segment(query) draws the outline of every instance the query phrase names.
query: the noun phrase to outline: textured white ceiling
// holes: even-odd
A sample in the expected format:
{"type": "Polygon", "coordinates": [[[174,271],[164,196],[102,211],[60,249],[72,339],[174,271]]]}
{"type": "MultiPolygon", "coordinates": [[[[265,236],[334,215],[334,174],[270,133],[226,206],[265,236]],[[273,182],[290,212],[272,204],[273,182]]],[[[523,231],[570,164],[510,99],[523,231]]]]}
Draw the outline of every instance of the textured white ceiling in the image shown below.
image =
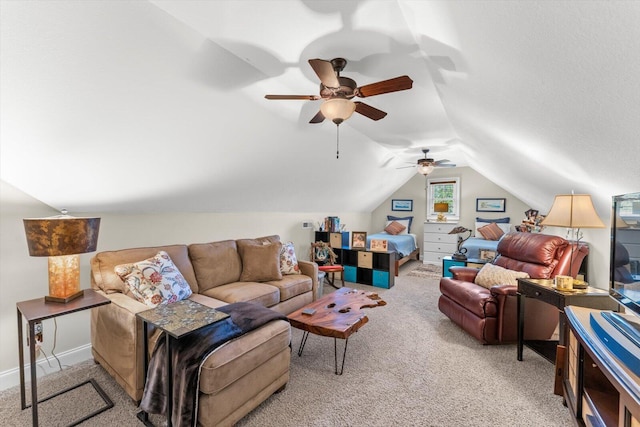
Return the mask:
{"type": "Polygon", "coordinates": [[[171,211],[370,211],[413,176],[415,169],[396,169],[422,156],[421,147],[431,148],[436,159],[446,157],[459,165],[468,165],[537,208],[549,207],[554,194],[572,190],[588,192],[605,202],[614,193],[638,190],[640,142],[640,2],[456,1],[90,1],[19,2],[2,0],[0,11],[0,178],[54,207],[80,211],[154,212],[171,211]],[[267,101],[264,94],[318,94],[318,80],[306,61],[311,58],[329,59],[340,56],[350,61],[342,73],[362,85],[406,74],[415,81],[411,90],[367,98],[363,101],[389,114],[377,123],[357,114],[340,127],[340,159],[335,159],[336,127],[331,123],[307,124],[319,109],[320,101],[267,101]]]}

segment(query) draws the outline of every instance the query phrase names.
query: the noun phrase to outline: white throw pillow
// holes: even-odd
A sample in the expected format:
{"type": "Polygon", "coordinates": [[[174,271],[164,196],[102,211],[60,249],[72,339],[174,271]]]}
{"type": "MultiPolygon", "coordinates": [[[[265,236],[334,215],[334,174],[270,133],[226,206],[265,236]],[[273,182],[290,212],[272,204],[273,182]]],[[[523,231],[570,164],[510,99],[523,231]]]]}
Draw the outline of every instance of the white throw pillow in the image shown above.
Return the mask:
{"type": "Polygon", "coordinates": [[[517,278],[529,278],[528,273],[515,271],[491,264],[487,262],[481,269],[476,276],[474,283],[489,289],[496,285],[510,285],[517,286],[517,278]]]}

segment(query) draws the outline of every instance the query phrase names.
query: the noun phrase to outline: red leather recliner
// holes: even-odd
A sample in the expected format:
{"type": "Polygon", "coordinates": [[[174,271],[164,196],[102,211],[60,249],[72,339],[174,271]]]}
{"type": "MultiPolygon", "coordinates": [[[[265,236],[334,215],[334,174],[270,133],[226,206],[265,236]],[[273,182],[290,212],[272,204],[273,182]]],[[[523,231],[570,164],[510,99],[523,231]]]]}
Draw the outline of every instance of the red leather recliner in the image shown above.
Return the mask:
{"type": "MultiPolygon", "coordinates": [[[[442,278],[440,282],[441,295],[438,302],[439,310],[462,328],[484,344],[497,344],[517,341],[517,287],[512,285],[497,285],[487,289],[474,283],[474,279],[479,269],[467,267],[450,267],[454,278],[442,278]]],[[[497,247],[498,255],[492,264],[512,270],[527,272],[531,278],[552,278],[558,275],[575,275],[588,251],[588,246],[582,243],[578,249],[574,243],[573,255],[568,241],[560,237],[535,233],[525,233],[515,232],[504,235],[497,247]]],[[[537,300],[531,299],[527,301],[524,339],[545,340],[551,337],[558,323],[558,311],[555,307],[537,300]]]]}

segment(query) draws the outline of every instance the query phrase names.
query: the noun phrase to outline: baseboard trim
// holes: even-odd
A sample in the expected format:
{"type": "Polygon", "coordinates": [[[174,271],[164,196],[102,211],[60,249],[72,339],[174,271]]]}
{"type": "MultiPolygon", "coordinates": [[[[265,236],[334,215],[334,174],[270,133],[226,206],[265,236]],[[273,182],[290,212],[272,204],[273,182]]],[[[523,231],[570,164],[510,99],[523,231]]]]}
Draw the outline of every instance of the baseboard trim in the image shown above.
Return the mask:
{"type": "MultiPolygon", "coordinates": [[[[58,354],[56,354],[63,368],[85,361],[92,358],[91,349],[91,344],[87,344],[58,354]]],[[[19,366],[5,371],[0,372],[0,391],[5,390],[20,384],[20,375],[19,366]]],[[[49,363],[44,357],[36,361],[36,367],[37,377],[40,378],[52,373],[60,371],[58,363],[52,355],[48,353],[49,363]]],[[[25,378],[29,382],[30,368],[30,364],[25,364],[25,378]]],[[[25,354],[25,358],[28,358],[28,354],[25,354]]]]}

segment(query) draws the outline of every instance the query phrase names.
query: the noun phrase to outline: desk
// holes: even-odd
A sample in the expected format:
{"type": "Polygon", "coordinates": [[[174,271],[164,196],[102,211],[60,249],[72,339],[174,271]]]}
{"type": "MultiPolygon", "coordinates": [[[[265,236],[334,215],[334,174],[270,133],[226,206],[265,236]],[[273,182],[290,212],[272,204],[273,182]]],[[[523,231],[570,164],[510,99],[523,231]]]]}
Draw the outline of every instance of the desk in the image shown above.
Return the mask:
{"type": "Polygon", "coordinates": [[[566,317],[564,313],[565,307],[571,305],[604,310],[617,310],[618,305],[609,295],[608,291],[589,286],[586,290],[558,291],[553,286],[553,280],[545,279],[518,279],[517,313],[518,325],[517,330],[518,334],[517,359],[522,362],[523,345],[525,344],[553,363],[555,359],[557,345],[566,346],[567,334],[566,317]],[[559,341],[524,341],[524,323],[525,301],[524,297],[533,298],[552,305],[559,310],[559,341]]]}
{"type": "Polygon", "coordinates": [[[20,389],[21,401],[21,409],[27,409],[30,405],[32,409],[32,420],[33,426],[38,426],[38,404],[68,392],[86,384],[90,383],[103,400],[106,405],[72,424],[76,425],[112,407],[113,403],[93,378],[89,380],[63,390],[38,401],[37,390],[35,332],[35,324],[45,320],[104,305],[109,304],[110,300],[92,290],[84,290],[84,295],[66,303],[45,302],[44,298],[40,298],[16,303],[17,315],[19,350],[20,389]],[[25,380],[24,375],[24,345],[22,316],[27,320],[29,327],[29,340],[31,388],[31,405],[26,404],[25,380]]]}

